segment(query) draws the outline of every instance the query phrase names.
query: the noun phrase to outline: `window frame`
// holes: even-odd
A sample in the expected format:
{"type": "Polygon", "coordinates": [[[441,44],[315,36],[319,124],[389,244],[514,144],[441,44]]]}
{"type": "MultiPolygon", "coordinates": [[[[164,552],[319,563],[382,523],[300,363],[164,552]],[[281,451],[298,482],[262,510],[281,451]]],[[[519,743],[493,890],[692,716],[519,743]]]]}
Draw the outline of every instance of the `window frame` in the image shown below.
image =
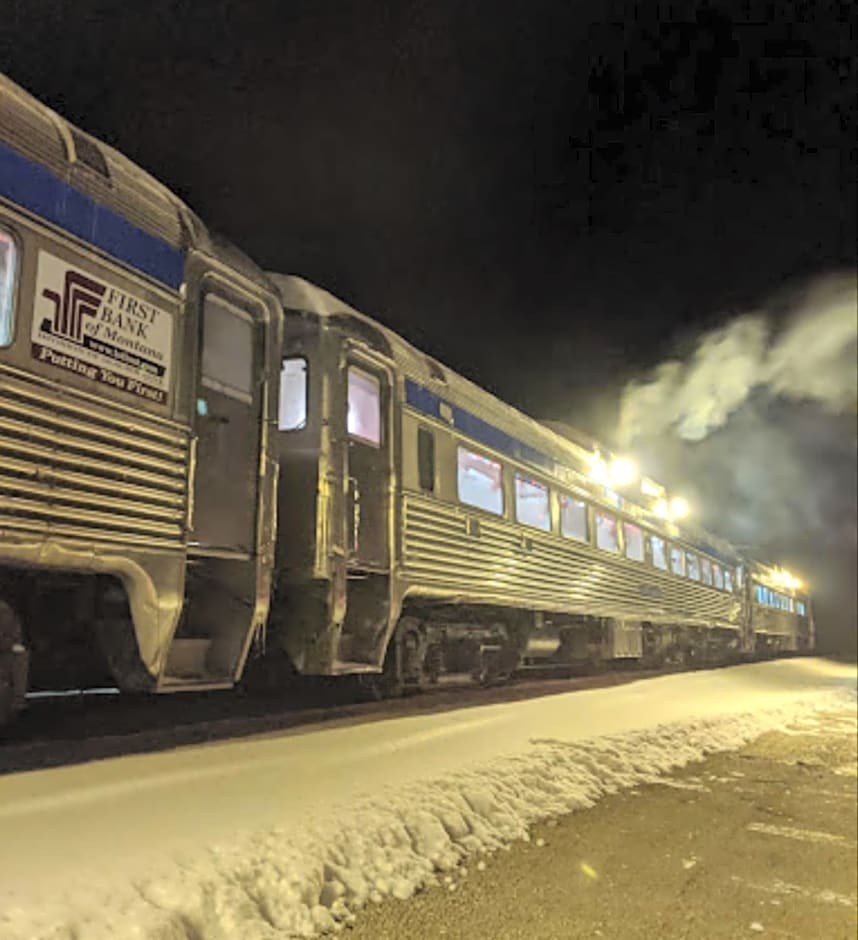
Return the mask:
{"type": "Polygon", "coordinates": [[[306,429],[309,420],[310,388],[310,365],[308,357],[303,354],[295,354],[281,357],[280,384],[278,390],[278,412],[277,421],[278,431],[285,433],[294,433],[306,429]],[[280,421],[282,401],[282,384],[283,368],[286,362],[300,360],[304,362],[304,414],[302,423],[294,427],[286,428],[282,427],[280,421]]]}
{"type": "Polygon", "coordinates": [[[418,489],[423,493],[435,495],[437,478],[436,467],[436,445],[434,429],[424,425],[417,425],[417,477],[418,489]],[[429,468],[424,467],[422,442],[428,440],[430,446],[428,451],[429,457],[429,468]],[[425,486],[424,470],[427,470],[431,480],[431,486],[425,486]]]}
{"type": "Polygon", "coordinates": [[[705,556],[701,555],[699,556],[701,583],[705,586],[714,587],[712,564],[711,560],[705,556]]]}
{"type": "Polygon", "coordinates": [[[670,573],[678,577],[687,578],[687,568],[686,553],[683,547],[675,543],[669,543],[669,567],[670,573]],[[673,563],[677,559],[681,562],[680,566],[681,570],[677,571],[676,565],[673,563]]]}
{"type": "Polygon", "coordinates": [[[552,532],[551,505],[551,489],[549,485],[517,470],[513,474],[513,513],[515,522],[537,531],[552,532]],[[522,520],[519,514],[519,491],[518,486],[519,482],[525,483],[531,486],[544,491],[545,497],[545,507],[547,511],[547,523],[545,527],[522,520]]]}
{"type": "Polygon", "coordinates": [[[700,555],[693,552],[686,551],[686,575],[688,579],[697,583],[701,583],[700,555]],[[692,572],[692,566],[696,566],[696,576],[692,572]]]}
{"type": "Polygon", "coordinates": [[[255,368],[257,355],[255,329],[256,321],[250,312],[230,301],[221,291],[214,289],[206,289],[202,296],[201,341],[199,364],[200,374],[199,379],[201,386],[214,390],[246,405],[252,405],[254,400],[255,375],[255,368]],[[205,376],[205,360],[207,329],[207,302],[210,297],[231,316],[246,323],[250,329],[250,341],[249,388],[247,392],[219,379],[205,376]]]}
{"type": "Polygon", "coordinates": [[[2,333],[0,331],[0,349],[10,348],[14,343],[17,333],[19,291],[22,260],[23,253],[21,239],[16,231],[4,221],[0,223],[0,231],[8,237],[13,253],[12,277],[8,293],[9,301],[8,338],[4,341],[2,333]]]}
{"type": "Polygon", "coordinates": [[[670,543],[668,539],[651,532],[646,534],[650,542],[650,550],[649,555],[652,566],[655,570],[670,573],[671,569],[670,564],[670,543]],[[664,565],[657,564],[655,559],[656,557],[653,545],[654,539],[661,543],[664,565]]]}
{"type": "Polygon", "coordinates": [[[610,554],[623,556],[623,548],[620,538],[620,525],[621,519],[617,514],[594,506],[593,518],[594,540],[595,547],[610,554]],[[599,527],[598,522],[600,516],[606,519],[614,520],[614,534],[615,548],[607,548],[599,544],[599,527]]]}
{"type": "Polygon", "coordinates": [[[627,559],[637,563],[645,563],[647,559],[646,544],[646,534],[643,528],[639,525],[628,520],[622,519],[623,543],[623,555],[627,559]],[[629,554],[629,547],[628,530],[630,528],[636,531],[639,537],[640,551],[640,557],[635,557],[629,554]]]}
{"type": "Polygon", "coordinates": [[[376,450],[381,450],[385,444],[384,412],[382,399],[383,391],[383,384],[380,376],[369,369],[354,361],[348,361],[346,369],[346,433],[349,440],[353,440],[376,450]],[[349,381],[352,371],[369,380],[375,384],[378,394],[376,400],[379,432],[377,441],[349,429],[348,424],[349,405],[351,386],[349,381]]]}
{"type": "Polygon", "coordinates": [[[558,492],[558,522],[560,535],[564,538],[582,544],[591,544],[591,536],[590,504],[585,500],[565,492],[558,492]],[[564,500],[578,505],[583,508],[584,528],[584,533],[583,537],[575,534],[564,528],[564,511],[563,513],[564,500]]]}
{"type": "Polygon", "coordinates": [[[506,513],[506,496],[504,482],[504,465],[502,461],[496,460],[485,453],[471,448],[457,442],[456,447],[456,498],[458,503],[471,509],[484,512],[496,517],[504,517],[506,513]],[[461,452],[481,458],[496,466],[500,470],[499,489],[501,504],[499,510],[475,504],[462,499],[460,488],[460,478],[461,466],[459,458],[461,452]]]}

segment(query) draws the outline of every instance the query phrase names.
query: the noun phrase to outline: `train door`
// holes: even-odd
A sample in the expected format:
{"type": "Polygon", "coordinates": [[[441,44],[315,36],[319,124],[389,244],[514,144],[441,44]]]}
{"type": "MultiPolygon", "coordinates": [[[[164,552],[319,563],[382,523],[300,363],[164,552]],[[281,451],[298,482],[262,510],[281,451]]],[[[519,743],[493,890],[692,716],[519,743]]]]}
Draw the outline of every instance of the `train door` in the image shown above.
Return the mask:
{"type": "Polygon", "coordinates": [[[261,425],[261,383],[257,380],[262,354],[262,326],[251,307],[213,286],[204,286],[201,302],[198,384],[196,398],[196,422],[197,434],[192,543],[193,547],[252,555],[255,547],[261,425]]]}
{"type": "Polygon", "coordinates": [[[347,504],[348,556],[349,568],[363,571],[386,572],[390,565],[389,526],[390,509],[391,449],[389,418],[391,387],[388,371],[353,352],[346,363],[348,500],[347,504]]]}

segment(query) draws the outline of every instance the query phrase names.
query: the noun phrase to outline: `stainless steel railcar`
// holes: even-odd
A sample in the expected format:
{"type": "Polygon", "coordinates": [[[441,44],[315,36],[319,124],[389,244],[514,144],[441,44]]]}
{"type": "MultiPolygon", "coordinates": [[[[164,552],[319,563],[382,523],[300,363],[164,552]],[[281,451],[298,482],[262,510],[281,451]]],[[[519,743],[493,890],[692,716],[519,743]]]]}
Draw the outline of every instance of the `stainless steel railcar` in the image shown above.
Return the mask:
{"type": "MultiPolygon", "coordinates": [[[[657,498],[622,496],[592,480],[593,452],[535,422],[412,347],[399,336],[304,280],[274,275],[285,311],[279,423],[279,514],[290,522],[278,543],[271,630],[300,672],[321,674],[387,671],[395,682],[433,682],[445,673],[500,674],[525,665],[571,664],[606,659],[718,661],[755,652],[763,634],[765,649],[807,650],[814,642],[808,604],[784,586],[776,625],[766,622],[752,601],[748,562],[722,539],[660,518],[657,498]]],[[[754,566],[755,586],[764,567],[754,566]]]]}
{"type": "Polygon", "coordinates": [[[181,200],[125,158],[65,121],[0,75],[0,722],[20,704],[29,671],[31,686],[63,684],[70,664],[96,678],[104,658],[121,688],[162,690],[229,685],[240,675],[252,637],[267,620],[273,553],[276,462],[272,457],[281,321],[280,303],[261,272],[239,252],[215,239],[181,200]]]}

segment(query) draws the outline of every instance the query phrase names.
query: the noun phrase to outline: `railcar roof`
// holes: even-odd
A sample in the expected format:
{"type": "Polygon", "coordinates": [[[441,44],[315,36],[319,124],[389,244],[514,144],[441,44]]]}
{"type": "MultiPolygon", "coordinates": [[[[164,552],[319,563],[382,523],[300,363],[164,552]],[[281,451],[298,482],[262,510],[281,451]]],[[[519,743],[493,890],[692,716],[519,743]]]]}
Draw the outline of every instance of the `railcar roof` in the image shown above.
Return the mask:
{"type": "Polygon", "coordinates": [[[77,127],[49,108],[0,72],[0,147],[8,147],[27,160],[45,169],[55,178],[101,206],[108,208],[144,232],[178,250],[197,249],[228,265],[253,281],[268,285],[260,269],[238,249],[212,233],[197,215],[171,190],[120,152],[77,127]]]}

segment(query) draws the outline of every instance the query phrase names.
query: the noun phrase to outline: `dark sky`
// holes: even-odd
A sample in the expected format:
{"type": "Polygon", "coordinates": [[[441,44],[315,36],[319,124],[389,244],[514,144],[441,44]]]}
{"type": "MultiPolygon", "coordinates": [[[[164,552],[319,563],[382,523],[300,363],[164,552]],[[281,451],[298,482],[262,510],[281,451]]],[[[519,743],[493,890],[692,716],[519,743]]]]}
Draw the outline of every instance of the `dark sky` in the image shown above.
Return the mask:
{"type": "Polygon", "coordinates": [[[848,3],[753,3],[465,2],[146,2],[6,0],[0,54],[6,73],[60,112],[129,155],[181,194],[205,219],[267,267],[308,276],[397,329],[422,347],[531,413],[592,426],[598,393],[666,354],[676,342],[792,280],[852,262],[855,251],[855,164],[848,152],[855,130],[854,25],[847,22],[848,3]]]}

